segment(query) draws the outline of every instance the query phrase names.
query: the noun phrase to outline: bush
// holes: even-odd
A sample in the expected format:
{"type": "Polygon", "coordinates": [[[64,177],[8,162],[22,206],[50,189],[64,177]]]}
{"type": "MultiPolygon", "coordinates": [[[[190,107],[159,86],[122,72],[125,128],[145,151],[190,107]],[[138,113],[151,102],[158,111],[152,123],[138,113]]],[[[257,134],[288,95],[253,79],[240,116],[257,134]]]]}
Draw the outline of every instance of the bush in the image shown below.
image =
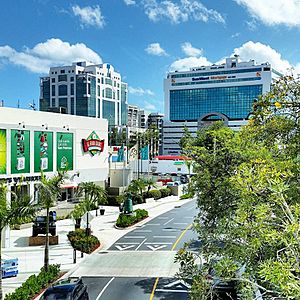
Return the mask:
{"type": "Polygon", "coordinates": [[[161,198],[167,197],[171,195],[171,189],[167,187],[168,188],[164,188],[159,190],[161,193],[161,198]]]}
{"type": "Polygon", "coordinates": [[[92,235],[88,236],[86,234],[85,229],[77,229],[74,231],[70,231],[67,236],[73,248],[79,251],[89,254],[99,247],[100,245],[98,238],[92,235]]]}
{"type": "Polygon", "coordinates": [[[38,275],[32,275],[18,288],[11,294],[6,295],[4,299],[5,300],[29,300],[34,296],[40,292],[51,283],[53,282],[59,277],[60,273],[60,265],[49,265],[49,267],[47,273],[43,267],[38,275]]]}
{"type": "Polygon", "coordinates": [[[193,193],[187,193],[182,195],[181,194],[180,199],[186,199],[193,198],[194,197],[193,193]]]}
{"type": "Polygon", "coordinates": [[[142,209],[136,209],[132,215],[122,214],[120,214],[116,222],[116,226],[121,227],[123,228],[128,227],[148,217],[148,213],[146,210],[142,209]]]}
{"type": "Polygon", "coordinates": [[[156,200],[161,198],[161,194],[160,190],[157,190],[153,189],[155,190],[150,190],[149,193],[150,197],[152,197],[156,200]]]}

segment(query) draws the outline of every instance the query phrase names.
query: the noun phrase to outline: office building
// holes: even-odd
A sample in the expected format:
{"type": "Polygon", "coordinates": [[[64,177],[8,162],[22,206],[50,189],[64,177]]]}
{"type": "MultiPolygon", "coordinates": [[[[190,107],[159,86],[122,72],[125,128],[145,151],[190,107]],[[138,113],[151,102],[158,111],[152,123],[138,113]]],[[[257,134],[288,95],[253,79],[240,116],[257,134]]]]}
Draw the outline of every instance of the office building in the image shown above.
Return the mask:
{"type": "Polygon", "coordinates": [[[147,123],[147,127],[150,128],[151,126],[155,126],[155,128],[157,128],[159,134],[158,149],[158,154],[161,155],[162,153],[162,149],[163,133],[164,115],[160,113],[150,113],[148,116],[147,123]]]}
{"type": "Polygon", "coordinates": [[[51,67],[49,72],[49,76],[40,78],[40,111],[46,111],[57,112],[75,115],[107,119],[110,125],[122,125],[127,124],[127,98],[128,92],[126,83],[122,82],[121,75],[115,71],[112,65],[106,63],[96,65],[86,62],[75,62],[71,66],[51,67]]]}
{"type": "Polygon", "coordinates": [[[225,63],[218,65],[207,66],[192,68],[188,71],[178,72],[177,71],[169,73],[164,81],[165,111],[166,118],[163,129],[163,154],[180,154],[180,148],[178,144],[181,137],[183,127],[187,126],[192,133],[196,132],[198,128],[219,119],[223,120],[227,126],[237,130],[241,126],[246,124],[252,109],[253,102],[261,95],[269,91],[273,78],[277,78],[282,75],[272,68],[270,63],[256,64],[254,60],[247,62],[240,62],[238,56],[227,58],[225,63]]]}
{"type": "Polygon", "coordinates": [[[144,110],[135,105],[128,105],[128,122],[127,120],[128,127],[133,128],[146,128],[146,115],[144,110]]]}

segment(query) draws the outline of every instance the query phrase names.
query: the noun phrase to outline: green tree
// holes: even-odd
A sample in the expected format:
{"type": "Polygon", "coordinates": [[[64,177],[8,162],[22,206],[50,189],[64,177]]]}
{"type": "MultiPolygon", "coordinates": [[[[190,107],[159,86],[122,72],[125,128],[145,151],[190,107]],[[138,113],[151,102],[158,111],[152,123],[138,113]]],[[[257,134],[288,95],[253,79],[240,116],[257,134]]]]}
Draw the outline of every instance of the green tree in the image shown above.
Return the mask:
{"type": "Polygon", "coordinates": [[[38,206],[46,210],[46,235],[45,242],[44,263],[44,267],[47,272],[49,265],[49,222],[50,208],[55,206],[57,200],[60,195],[61,190],[60,186],[66,176],[64,172],[60,172],[48,179],[44,173],[41,174],[41,179],[37,186],[38,194],[38,206]]]}
{"type": "Polygon", "coordinates": [[[142,203],[143,199],[143,192],[144,192],[147,185],[146,184],[144,179],[135,179],[137,180],[132,180],[127,189],[125,192],[125,194],[130,193],[133,199],[132,199],[134,203],[142,203]]]}
{"type": "MultiPolygon", "coordinates": [[[[7,196],[8,190],[6,185],[0,183],[0,261],[1,263],[2,237],[2,232],[5,227],[15,225],[29,217],[33,217],[36,211],[36,206],[32,204],[30,197],[28,195],[24,195],[18,198],[14,193],[11,202],[7,202],[7,196]]],[[[4,299],[3,298],[2,279],[2,270],[0,273],[0,300],[4,299]]]]}
{"type": "MultiPolygon", "coordinates": [[[[93,182],[81,182],[78,187],[77,196],[79,197],[83,196],[83,200],[81,200],[80,206],[83,212],[86,213],[90,211],[95,209],[97,210],[99,206],[104,204],[107,203],[107,195],[105,190],[101,187],[93,182]]],[[[90,235],[90,231],[88,215],[87,213],[87,226],[86,231],[87,235],[90,235]]]]}

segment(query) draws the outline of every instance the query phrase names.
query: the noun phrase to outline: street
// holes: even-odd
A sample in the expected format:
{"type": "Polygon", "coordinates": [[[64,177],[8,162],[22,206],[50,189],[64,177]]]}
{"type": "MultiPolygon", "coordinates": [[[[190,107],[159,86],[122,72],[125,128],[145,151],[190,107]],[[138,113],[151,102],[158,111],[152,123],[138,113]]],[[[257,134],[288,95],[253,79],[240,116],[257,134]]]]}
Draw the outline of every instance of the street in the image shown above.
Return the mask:
{"type": "Polygon", "coordinates": [[[179,265],[173,261],[177,251],[188,241],[192,239],[196,239],[196,235],[192,230],[192,222],[197,212],[194,201],[176,207],[170,211],[155,218],[143,225],[139,226],[119,239],[107,251],[101,251],[90,257],[81,263],[78,269],[73,272],[72,277],[82,277],[84,281],[88,286],[90,300],[108,299],[106,300],[133,299],[141,300],[146,299],[187,299],[188,285],[175,278],[175,275],[178,270],[179,265]]]}

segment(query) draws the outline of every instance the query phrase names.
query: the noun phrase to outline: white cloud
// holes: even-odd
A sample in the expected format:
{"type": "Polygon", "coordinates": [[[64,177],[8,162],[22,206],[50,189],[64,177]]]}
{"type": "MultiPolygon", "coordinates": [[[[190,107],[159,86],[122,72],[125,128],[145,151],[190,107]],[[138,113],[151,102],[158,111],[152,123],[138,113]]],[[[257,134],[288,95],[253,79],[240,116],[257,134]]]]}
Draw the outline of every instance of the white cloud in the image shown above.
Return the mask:
{"type": "Polygon", "coordinates": [[[245,43],[240,47],[234,49],[233,54],[238,54],[241,60],[246,61],[253,59],[258,63],[268,62],[277,70],[285,73],[288,68],[289,70],[292,66],[288,61],[282,58],[281,54],[272,48],[268,45],[263,44],[259,42],[249,41],[245,43]]]}
{"type": "Polygon", "coordinates": [[[159,43],[153,43],[149,45],[145,50],[148,54],[159,56],[167,56],[167,55],[166,51],[162,48],[161,47],[159,43]]]}
{"type": "Polygon", "coordinates": [[[146,95],[150,96],[154,96],[154,94],[151,90],[147,89],[145,90],[140,87],[135,88],[130,86],[128,88],[129,93],[139,96],[143,96],[146,95]]]}
{"type": "Polygon", "coordinates": [[[257,19],[261,20],[264,23],[268,25],[276,25],[283,24],[289,26],[300,26],[300,0],[234,0],[240,5],[246,7],[250,14],[257,19]]]}
{"type": "Polygon", "coordinates": [[[128,5],[134,5],[137,3],[133,0],[124,0],[125,4],[128,5]]]}
{"type": "Polygon", "coordinates": [[[162,1],[154,0],[143,0],[142,4],[146,14],[150,20],[156,22],[165,19],[169,20],[171,23],[175,24],[188,21],[189,20],[199,21],[206,22],[210,21],[222,23],[225,23],[223,16],[218,12],[212,9],[209,9],[203,5],[200,1],[194,0],[181,0],[177,3],[167,0],[162,1]]]}
{"type": "Polygon", "coordinates": [[[203,51],[202,49],[199,49],[192,46],[191,43],[187,42],[186,42],[181,45],[181,47],[182,51],[188,56],[194,57],[198,57],[198,56],[202,55],[203,51]]]}
{"type": "Polygon", "coordinates": [[[206,57],[186,57],[188,58],[179,59],[173,62],[170,66],[169,70],[172,71],[183,71],[183,70],[187,71],[194,67],[198,67],[211,65],[212,63],[208,61],[206,57]]]}
{"type": "Polygon", "coordinates": [[[71,64],[72,62],[86,60],[95,63],[95,64],[102,63],[101,57],[95,52],[82,43],[79,43],[72,45],[67,42],[64,42],[59,39],[53,39],[46,40],[46,42],[38,44],[31,49],[25,47],[24,50],[19,52],[8,45],[4,46],[0,46],[0,59],[5,62],[24,67],[28,70],[35,73],[48,73],[50,67],[68,64],[71,64]]]}
{"type": "Polygon", "coordinates": [[[94,26],[99,28],[103,28],[105,24],[104,18],[102,15],[100,7],[98,5],[93,8],[94,7],[89,6],[80,8],[78,5],[74,5],[76,6],[72,6],[72,10],[75,16],[79,17],[82,26],[94,26]]]}
{"type": "Polygon", "coordinates": [[[144,103],[144,109],[147,111],[157,111],[158,109],[155,105],[146,101],[144,103]]]}

